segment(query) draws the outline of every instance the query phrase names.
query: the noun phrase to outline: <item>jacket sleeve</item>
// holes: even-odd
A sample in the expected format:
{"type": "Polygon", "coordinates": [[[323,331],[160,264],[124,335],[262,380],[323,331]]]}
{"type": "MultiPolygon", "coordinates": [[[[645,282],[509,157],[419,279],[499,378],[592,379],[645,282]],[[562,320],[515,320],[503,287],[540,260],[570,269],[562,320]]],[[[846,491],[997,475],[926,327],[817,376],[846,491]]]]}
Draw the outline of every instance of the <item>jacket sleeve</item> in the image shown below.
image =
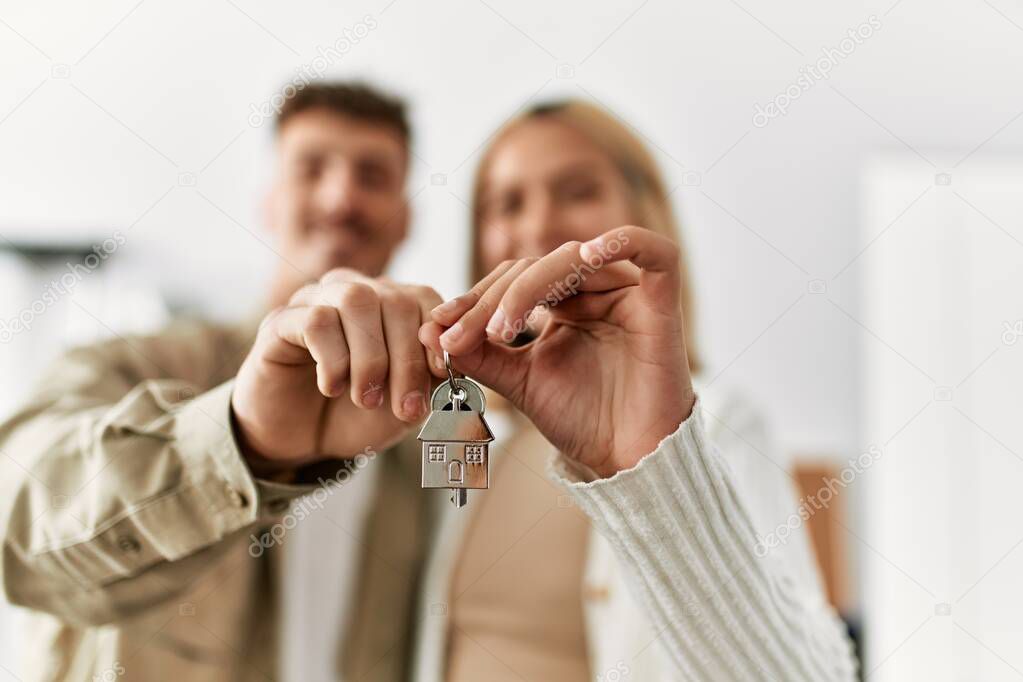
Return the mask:
{"type": "Polygon", "coordinates": [[[43,379],[36,397],[0,427],[0,466],[4,472],[0,508],[2,547],[0,582],[5,598],[12,603],[52,613],[75,624],[96,625],[131,615],[181,593],[235,537],[239,542],[263,523],[287,510],[289,501],[313,487],[259,481],[251,475],[235,443],[230,422],[231,380],[205,391],[186,381],[142,378],[109,353],[110,345],[73,350],[56,363],[43,379]]]}
{"type": "MultiPolygon", "coordinates": [[[[703,680],[856,680],[855,656],[841,620],[824,600],[815,566],[799,543],[768,549],[755,529],[784,524],[793,507],[760,504],[765,499],[779,500],[788,489],[756,495],[744,495],[759,486],[778,486],[777,478],[765,475],[743,486],[705,432],[700,398],[691,416],[634,467],[602,480],[559,455],[552,465],[552,476],[564,485],[614,548],[636,596],[656,630],[660,642],[680,678],[703,680]],[[754,513],[771,516],[754,524],[754,513]]],[[[755,466],[743,472],[757,476],[755,466]]]]}

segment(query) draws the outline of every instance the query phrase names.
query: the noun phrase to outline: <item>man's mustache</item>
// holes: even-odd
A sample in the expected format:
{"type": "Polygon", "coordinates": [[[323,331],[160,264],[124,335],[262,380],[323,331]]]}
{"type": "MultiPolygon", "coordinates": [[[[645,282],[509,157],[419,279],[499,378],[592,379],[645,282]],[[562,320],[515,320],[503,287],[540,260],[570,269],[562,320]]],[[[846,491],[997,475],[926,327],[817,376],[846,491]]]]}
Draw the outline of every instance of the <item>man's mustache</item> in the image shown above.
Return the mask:
{"type": "Polygon", "coordinates": [[[312,230],[337,231],[349,232],[361,237],[368,237],[372,235],[374,231],[374,226],[366,219],[362,216],[356,215],[339,218],[331,218],[329,217],[313,221],[311,225],[312,230]]]}

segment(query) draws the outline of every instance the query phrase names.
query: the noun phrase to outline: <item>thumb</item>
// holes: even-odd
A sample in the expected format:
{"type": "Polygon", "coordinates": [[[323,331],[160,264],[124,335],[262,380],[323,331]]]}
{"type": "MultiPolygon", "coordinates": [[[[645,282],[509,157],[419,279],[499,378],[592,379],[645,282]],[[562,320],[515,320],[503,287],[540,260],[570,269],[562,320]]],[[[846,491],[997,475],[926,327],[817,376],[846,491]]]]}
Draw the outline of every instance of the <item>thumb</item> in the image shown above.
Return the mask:
{"type": "MultiPolygon", "coordinates": [[[[485,340],[470,351],[451,357],[451,365],[456,371],[489,387],[509,400],[516,406],[520,406],[528,359],[528,349],[515,349],[485,340]]],[[[446,328],[438,323],[430,321],[422,325],[419,331],[419,340],[442,359],[444,352],[438,339],[446,328]]]]}

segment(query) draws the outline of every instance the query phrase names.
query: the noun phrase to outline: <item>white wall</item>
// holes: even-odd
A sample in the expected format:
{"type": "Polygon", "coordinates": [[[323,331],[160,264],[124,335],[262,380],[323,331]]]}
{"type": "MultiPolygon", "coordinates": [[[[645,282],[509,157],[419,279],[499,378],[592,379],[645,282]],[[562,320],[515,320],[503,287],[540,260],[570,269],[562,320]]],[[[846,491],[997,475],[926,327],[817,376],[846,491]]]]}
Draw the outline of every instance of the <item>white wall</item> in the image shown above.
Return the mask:
{"type": "Polygon", "coordinates": [[[865,174],[865,233],[880,236],[863,257],[863,321],[877,336],[864,343],[864,436],[881,449],[881,455],[851,485],[866,498],[866,515],[860,533],[871,549],[862,552],[870,679],[956,681],[966,679],[1015,680],[1023,669],[1018,608],[1023,596],[1020,571],[1023,566],[1023,499],[1019,494],[1023,458],[1019,377],[1023,374],[1023,230],[1023,161],[977,154],[973,163],[952,173],[949,184],[934,185],[934,177],[907,155],[879,159],[865,174]],[[920,199],[888,230],[890,220],[918,195],[920,199]]]}
{"type": "MultiPolygon", "coordinates": [[[[720,381],[747,385],[771,412],[785,446],[801,452],[858,453],[855,344],[859,329],[823,297],[806,296],[808,279],[823,278],[831,297],[855,316],[857,265],[831,280],[861,248],[857,234],[856,171],[864,154],[878,148],[939,147],[966,152],[996,132],[1023,108],[1023,46],[1019,28],[984,3],[919,2],[881,3],[716,3],[488,3],[361,2],[339,8],[323,3],[186,2],[173,4],[126,2],[4,5],[0,27],[0,229],[7,235],[59,225],[125,230],[129,240],[121,255],[148,264],[144,275],[178,289],[181,298],[228,316],[258,297],[275,255],[224,214],[259,233],[258,197],[267,169],[269,126],[249,126],[250,104],[265,101],[281,83],[370,14],[376,25],[329,73],[378,79],[413,99],[417,127],[416,232],[396,266],[403,277],[429,275],[446,295],[463,285],[465,200],[477,149],[497,123],[531,97],[594,96],[637,126],[655,145],[674,186],[690,171],[700,186],[680,186],[673,196],[688,228],[700,298],[700,334],[713,374],[728,366],[720,381]],[[873,14],[882,27],[790,106],[789,113],[758,129],[750,123],[755,108],[782,92],[826,46],[834,46],[873,14]],[[179,173],[196,173],[197,187],[176,187],[179,173]],[[575,78],[557,79],[556,65],[572,64],[575,78]],[[429,185],[431,173],[448,174],[447,186],[429,185]]],[[[1020,146],[1023,123],[1015,122],[990,139],[985,149],[1020,146]]]]}

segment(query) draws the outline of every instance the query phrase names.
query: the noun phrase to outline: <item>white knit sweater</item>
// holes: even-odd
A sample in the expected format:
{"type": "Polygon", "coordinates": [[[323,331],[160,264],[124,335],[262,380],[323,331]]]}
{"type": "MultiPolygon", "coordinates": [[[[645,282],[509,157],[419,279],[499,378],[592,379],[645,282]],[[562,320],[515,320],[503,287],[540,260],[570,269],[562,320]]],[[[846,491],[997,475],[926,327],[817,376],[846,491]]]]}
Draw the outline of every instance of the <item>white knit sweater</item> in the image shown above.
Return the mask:
{"type": "MultiPolygon", "coordinates": [[[[803,530],[761,559],[755,551],[756,533],[763,535],[784,522],[797,506],[784,463],[775,462],[760,416],[740,396],[715,390],[699,396],[693,415],[634,468],[602,481],[558,455],[552,463],[552,474],[593,521],[585,582],[601,594],[583,603],[592,678],[604,682],[655,682],[737,680],[855,680],[855,662],[843,626],[825,600],[803,530]]],[[[284,648],[283,679],[331,680],[336,644],[343,632],[335,614],[345,608],[322,609],[323,603],[346,604],[355,585],[338,577],[352,573],[346,544],[321,542],[337,528],[324,521],[327,514],[312,517],[291,531],[284,631],[291,634],[284,648]]],[[[413,680],[435,682],[444,678],[448,621],[430,606],[449,601],[450,578],[469,516],[438,495],[435,500],[443,520],[422,580],[413,680]]],[[[328,515],[358,520],[373,483],[370,471],[328,502],[328,515]]],[[[499,412],[487,416],[496,433],[503,430],[499,412]]]]}
{"type": "MultiPolygon", "coordinates": [[[[635,598],[655,629],[657,646],[661,646],[672,672],[662,679],[727,680],[854,680],[856,662],[841,621],[823,599],[815,569],[803,551],[756,552],[756,528],[773,527],[785,519],[762,519],[755,525],[747,503],[737,487],[735,474],[705,433],[702,405],[699,398],[692,416],[635,467],[607,479],[599,479],[560,456],[553,463],[551,475],[565,485],[613,549],[635,598]]],[[[759,486],[777,485],[765,476],[759,486]]]]}

